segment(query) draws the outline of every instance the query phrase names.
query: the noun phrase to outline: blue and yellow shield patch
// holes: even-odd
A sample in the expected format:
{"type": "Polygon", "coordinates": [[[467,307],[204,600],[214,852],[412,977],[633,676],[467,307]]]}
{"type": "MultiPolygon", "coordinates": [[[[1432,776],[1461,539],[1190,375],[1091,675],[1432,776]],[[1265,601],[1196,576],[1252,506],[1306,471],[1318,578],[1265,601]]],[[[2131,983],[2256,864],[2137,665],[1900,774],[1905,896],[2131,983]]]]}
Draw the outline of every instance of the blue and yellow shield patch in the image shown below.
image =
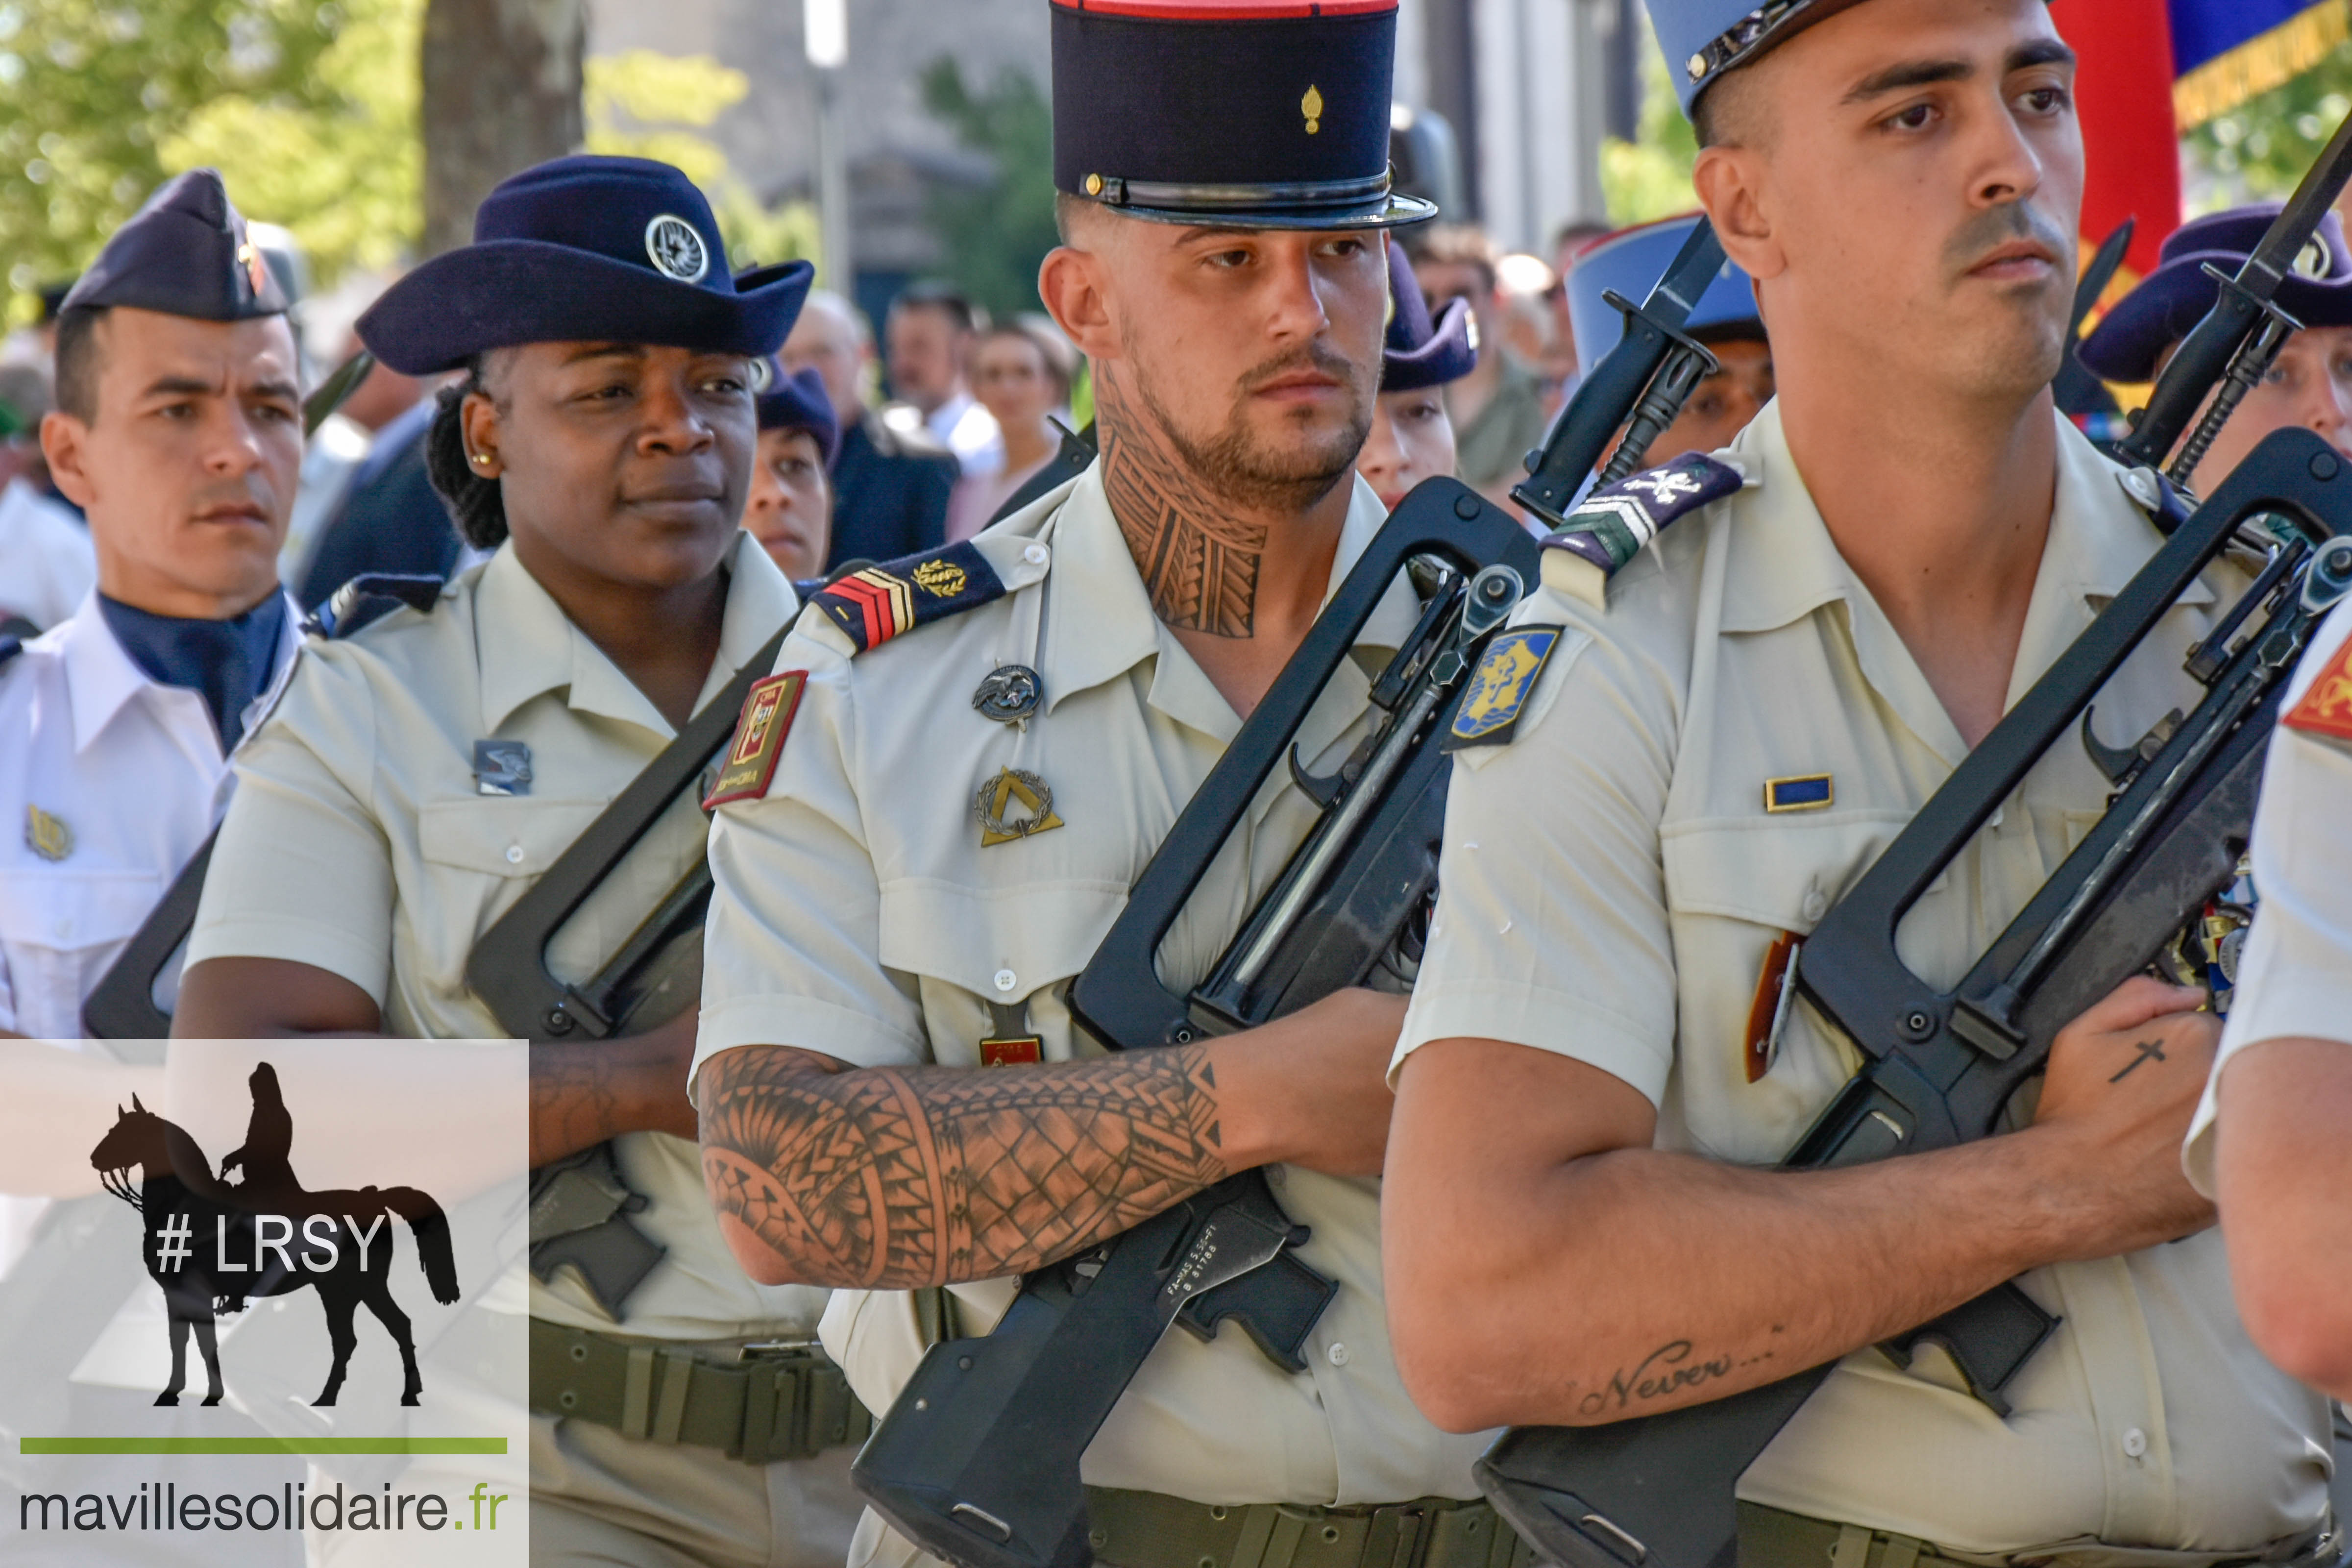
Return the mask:
{"type": "Polygon", "coordinates": [[[1518,717],[1539,673],[1560,638],[1561,626],[1526,626],[1499,633],[1491,642],[1470,679],[1441,750],[1450,752],[1475,746],[1508,743],[1518,717]]]}

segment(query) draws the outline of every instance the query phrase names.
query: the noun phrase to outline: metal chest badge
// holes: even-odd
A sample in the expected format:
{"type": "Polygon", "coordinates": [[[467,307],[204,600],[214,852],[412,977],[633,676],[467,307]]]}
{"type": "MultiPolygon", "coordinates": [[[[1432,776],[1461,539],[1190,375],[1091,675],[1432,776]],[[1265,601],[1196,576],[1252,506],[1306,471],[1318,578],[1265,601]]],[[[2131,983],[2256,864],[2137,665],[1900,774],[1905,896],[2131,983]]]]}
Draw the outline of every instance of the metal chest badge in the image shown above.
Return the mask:
{"type": "Polygon", "coordinates": [[[522,742],[482,739],[474,743],[473,759],[478,794],[491,796],[518,796],[530,795],[533,775],[530,746],[522,742]]]}
{"type": "Polygon", "coordinates": [[[25,828],[25,842],[40,858],[53,862],[62,862],[70,856],[74,847],[74,835],[69,826],[63,820],[28,803],[25,828]]]}
{"type": "Polygon", "coordinates": [[[1528,626],[1499,633],[1490,643],[1471,679],[1442,749],[1448,752],[1475,746],[1504,744],[1512,739],[1517,719],[1538,675],[1559,639],[1563,628],[1557,626],[1528,626]]]}
{"type": "Polygon", "coordinates": [[[999,667],[983,679],[971,698],[971,707],[982,716],[999,723],[1022,724],[1036,711],[1043,699],[1043,679],[1029,666],[1011,664],[999,667]]]}
{"type": "Polygon", "coordinates": [[[1053,792],[1041,776],[1030,771],[1006,767],[980,787],[973,799],[973,812],[982,829],[982,847],[991,847],[1031,837],[1064,826],[1061,818],[1053,812],[1053,792]]]}

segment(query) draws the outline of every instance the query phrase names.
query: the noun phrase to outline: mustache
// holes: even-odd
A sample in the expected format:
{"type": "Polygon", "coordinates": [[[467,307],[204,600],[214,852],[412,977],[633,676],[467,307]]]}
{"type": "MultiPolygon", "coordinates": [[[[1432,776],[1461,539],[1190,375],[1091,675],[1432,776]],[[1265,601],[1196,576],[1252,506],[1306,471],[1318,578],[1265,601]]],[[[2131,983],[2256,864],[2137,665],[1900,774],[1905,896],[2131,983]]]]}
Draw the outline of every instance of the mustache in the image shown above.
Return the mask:
{"type": "Polygon", "coordinates": [[[1240,393],[1248,395],[1277,378],[1308,369],[1328,375],[1346,386],[1358,386],[1363,369],[1336,350],[1319,342],[1312,342],[1255,366],[1243,374],[1238,383],[1240,393]]]}
{"type": "Polygon", "coordinates": [[[1956,271],[1964,271],[1978,263],[1987,253],[2003,244],[2021,239],[2031,239],[2048,247],[2053,256],[2063,260],[2073,251],[2073,242],[2048,216],[2021,201],[2003,204],[1974,216],[1948,238],[1945,251],[1947,260],[1956,271]]]}

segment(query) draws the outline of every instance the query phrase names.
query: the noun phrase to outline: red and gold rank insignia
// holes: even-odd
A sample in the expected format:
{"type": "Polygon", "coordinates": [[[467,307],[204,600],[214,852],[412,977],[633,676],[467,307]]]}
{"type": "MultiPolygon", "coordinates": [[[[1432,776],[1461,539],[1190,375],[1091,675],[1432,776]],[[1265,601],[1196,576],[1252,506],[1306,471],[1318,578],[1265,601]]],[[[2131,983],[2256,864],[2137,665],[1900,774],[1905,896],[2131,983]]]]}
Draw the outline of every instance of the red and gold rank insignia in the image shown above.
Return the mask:
{"type": "Polygon", "coordinates": [[[2330,658],[2326,667],[2306,689],[2300,701],[2282,721],[2287,727],[2339,740],[2352,741],[2352,638],[2347,638],[2330,658]]]}
{"type": "Polygon", "coordinates": [[[805,684],[807,670],[790,670],[765,679],[751,686],[724,762],[702,806],[707,811],[728,803],[763,795],[770,784],[805,684]]]}

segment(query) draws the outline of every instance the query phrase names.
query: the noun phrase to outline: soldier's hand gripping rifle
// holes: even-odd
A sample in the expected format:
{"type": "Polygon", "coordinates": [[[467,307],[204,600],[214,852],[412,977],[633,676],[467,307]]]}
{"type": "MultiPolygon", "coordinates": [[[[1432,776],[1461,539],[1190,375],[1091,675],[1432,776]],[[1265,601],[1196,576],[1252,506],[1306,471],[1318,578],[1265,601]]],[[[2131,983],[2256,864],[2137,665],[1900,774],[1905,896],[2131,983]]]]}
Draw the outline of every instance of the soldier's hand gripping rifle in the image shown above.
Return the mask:
{"type": "MultiPolygon", "coordinates": [[[[556,976],[547,952],[556,934],[683,795],[698,787],[706,771],[729,742],[752,684],[772,669],[786,632],[779,630],[565,849],[542,877],[478,939],[467,958],[466,981],[510,1035],[539,1044],[596,1041],[637,1033],[680,1014],[698,1000],[701,976],[701,931],[713,884],[707,858],[698,855],[665,897],[593,975],[572,982],[556,976]]],[[[647,1204],[621,1180],[608,1142],[552,1162],[531,1173],[530,1268],[542,1282],[568,1263],[605,1311],[620,1319],[623,1302],[665,1254],[627,1218],[647,1204]]]]}
{"type": "MultiPolygon", "coordinates": [[[[1448,764],[1437,745],[1483,647],[1538,572],[1536,542],[1515,521],[1454,480],[1418,486],[1381,530],[1138,880],[1123,913],[1071,990],[1071,1011],[1111,1049],[1150,1048],[1259,1026],[1347,986],[1410,987],[1435,879],[1448,764]],[[1325,814],[1202,983],[1185,994],[1159,978],[1159,946],[1267,779],[1285,763],[1325,814]],[[1295,735],[1395,575],[1409,565],[1429,584],[1422,619],[1371,688],[1381,720],[1330,778],[1310,777],[1295,753],[1295,735]]],[[[1078,1568],[1090,1558],[1080,1458],[1171,1322],[1205,1340],[1231,1318],[1280,1366],[1303,1371],[1300,1349],[1336,1287],[1292,1255],[1307,1235],[1283,1213],[1259,1171],[1235,1174],[1108,1243],[1031,1274],[992,1335],[934,1344],[857,1459],[852,1479],[885,1520],[929,1552],[967,1568],[1078,1568]]],[[[1703,224],[1616,348],[1587,380],[1533,461],[1533,485],[1560,510],[1637,406],[1632,458],[1672,419],[1696,377],[1661,374],[1676,353],[1705,355],[1679,331],[1723,256],[1703,224]]]]}
{"type": "MultiPolygon", "coordinates": [[[[2352,581],[2352,477],[2335,450],[2306,431],[2284,431],[2268,437],[2193,516],[2167,495],[2170,538],[1969,757],[1808,939],[1792,966],[1798,991],[1859,1047],[1866,1061],[1781,1164],[1786,1170],[1846,1166],[1991,1136],[2014,1090],[2041,1071],[2058,1029],[2160,954],[2235,876],[2251,832],[2262,763],[2286,682],[2314,628],[2352,581]],[[2095,694],[2225,546],[2260,540],[2268,558],[2249,589],[2186,661],[2207,692],[2186,719],[2172,714],[2132,750],[2090,746],[2117,786],[2104,817],[1955,987],[1942,992],[1915,975],[1896,954],[1897,923],[2053,744],[2087,713],[2095,694]]],[[[1659,1415],[1585,1429],[1517,1428],[1506,1435],[1476,1467],[1482,1489],[1543,1558],[1577,1568],[1730,1568],[1736,1560],[1735,1489],[1742,1474],[1833,1368],[1834,1362],[1779,1383],[1659,1415]]],[[[1984,1402],[2005,1415],[2000,1393],[2056,1323],[2011,1283],[1882,1346],[1901,1365],[1923,1342],[1943,1345],[1984,1402]]],[[[2252,262],[2202,327],[2200,359],[2177,356],[2134,436],[2143,454],[2167,453],[2210,386],[2191,384],[2200,366],[2225,365],[2233,378],[2275,352],[2262,268],[2252,262]],[[2233,342],[2207,331],[2218,320],[2237,321],[2233,342]]],[[[2318,214],[2298,195],[2256,255],[2293,258],[2315,226],[2318,214]]],[[[2316,179],[2331,196],[2344,183],[2347,135],[2340,131],[2316,179]]]]}

